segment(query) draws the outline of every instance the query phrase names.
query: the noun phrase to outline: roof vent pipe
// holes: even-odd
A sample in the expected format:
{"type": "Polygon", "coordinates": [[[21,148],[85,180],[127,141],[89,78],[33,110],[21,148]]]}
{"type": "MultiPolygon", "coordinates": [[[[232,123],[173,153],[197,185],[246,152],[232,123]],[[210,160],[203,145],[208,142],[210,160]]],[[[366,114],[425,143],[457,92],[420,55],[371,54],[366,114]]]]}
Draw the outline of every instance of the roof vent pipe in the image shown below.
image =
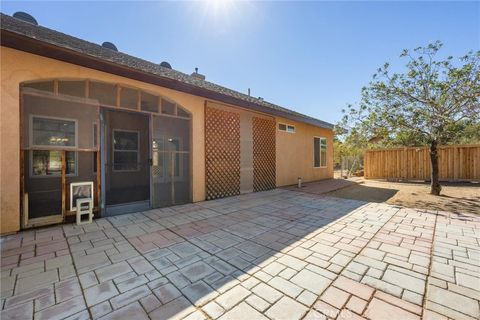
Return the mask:
{"type": "Polygon", "coordinates": [[[14,18],[21,20],[25,22],[30,23],[34,25],[38,25],[38,23],[34,17],[27,13],[19,11],[20,12],[15,12],[13,15],[14,18]]]}
{"type": "Polygon", "coordinates": [[[118,51],[117,47],[112,43],[110,42],[103,42],[102,45],[102,47],[115,51],[119,52],[118,51]]]}
{"type": "Polygon", "coordinates": [[[198,73],[198,67],[196,67],[195,70],[195,72],[190,75],[193,77],[201,80],[205,80],[206,76],[205,78],[205,75],[198,73]]]}
{"type": "Polygon", "coordinates": [[[252,89],[248,88],[248,96],[251,96],[251,90],[252,89]]]}

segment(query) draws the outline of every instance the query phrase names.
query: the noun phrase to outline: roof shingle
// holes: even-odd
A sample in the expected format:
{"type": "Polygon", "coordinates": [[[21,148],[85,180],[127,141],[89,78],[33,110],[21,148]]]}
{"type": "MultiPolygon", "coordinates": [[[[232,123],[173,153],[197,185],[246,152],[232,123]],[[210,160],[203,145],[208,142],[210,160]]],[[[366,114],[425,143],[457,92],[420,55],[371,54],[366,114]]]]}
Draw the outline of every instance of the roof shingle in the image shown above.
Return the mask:
{"type": "Polygon", "coordinates": [[[37,40],[41,42],[50,44],[60,48],[72,50],[78,53],[108,62],[140,71],[159,77],[165,78],[221,94],[222,95],[251,103],[261,107],[269,114],[269,110],[276,115],[282,115],[287,118],[330,129],[334,127],[332,124],[294,111],[239,92],[192,76],[173,69],[164,68],[158,64],[147,61],[124,53],[111,50],[100,45],[77,38],[45,27],[34,25],[1,13],[0,12],[1,23],[1,30],[10,32],[25,37],[37,40]]]}

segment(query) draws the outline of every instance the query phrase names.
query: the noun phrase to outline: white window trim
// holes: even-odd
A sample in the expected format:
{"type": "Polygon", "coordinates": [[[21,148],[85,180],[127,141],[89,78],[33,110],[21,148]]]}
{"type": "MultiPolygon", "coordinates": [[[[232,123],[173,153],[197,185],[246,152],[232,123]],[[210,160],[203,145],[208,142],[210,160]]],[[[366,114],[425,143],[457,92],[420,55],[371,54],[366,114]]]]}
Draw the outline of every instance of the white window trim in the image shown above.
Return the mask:
{"type": "Polygon", "coordinates": [[[40,147],[45,148],[49,150],[63,150],[76,149],[78,146],[78,123],[77,119],[66,118],[47,116],[32,114],[30,115],[29,116],[29,146],[32,147],[40,147]],[[35,118],[59,120],[63,120],[70,121],[75,123],[75,145],[73,146],[66,146],[44,145],[37,145],[33,144],[33,119],[35,118]]]}
{"type": "MultiPolygon", "coordinates": [[[[30,178],[38,179],[47,178],[61,178],[61,173],[57,175],[34,175],[33,172],[33,152],[36,151],[64,151],[62,150],[40,150],[36,149],[38,150],[30,150],[29,153],[29,170],[30,178]]],[[[65,151],[68,152],[74,152],[75,156],[75,173],[65,174],[66,177],[76,177],[78,174],[78,152],[76,151],[65,151]]]]}
{"type": "Polygon", "coordinates": [[[139,163],[140,151],[139,153],[140,145],[140,131],[136,130],[116,129],[112,129],[112,143],[111,141],[112,149],[112,171],[115,172],[136,172],[140,171],[139,163]],[[115,132],[133,132],[137,133],[137,149],[135,150],[119,150],[115,149],[114,136],[115,138],[115,132]],[[137,168],[133,170],[119,170],[115,169],[115,154],[116,150],[118,152],[136,152],[137,156],[137,168]]]}
{"type": "Polygon", "coordinates": [[[328,150],[328,139],[325,137],[317,136],[313,136],[315,142],[315,138],[316,138],[320,139],[319,152],[319,160],[320,166],[315,166],[315,147],[313,147],[313,168],[315,169],[319,169],[326,168],[328,167],[327,163],[328,157],[327,158],[324,166],[321,165],[322,161],[321,151],[322,149],[322,140],[326,140],[325,141],[326,150],[328,150]]]}
{"type": "Polygon", "coordinates": [[[278,122],[277,125],[277,130],[281,132],[284,132],[292,134],[296,133],[296,126],[292,124],[282,123],[284,122],[278,122]],[[286,126],[286,130],[282,130],[278,127],[281,125],[285,125],[286,126]],[[288,127],[290,127],[288,126],[293,127],[293,131],[288,131],[288,127]]]}

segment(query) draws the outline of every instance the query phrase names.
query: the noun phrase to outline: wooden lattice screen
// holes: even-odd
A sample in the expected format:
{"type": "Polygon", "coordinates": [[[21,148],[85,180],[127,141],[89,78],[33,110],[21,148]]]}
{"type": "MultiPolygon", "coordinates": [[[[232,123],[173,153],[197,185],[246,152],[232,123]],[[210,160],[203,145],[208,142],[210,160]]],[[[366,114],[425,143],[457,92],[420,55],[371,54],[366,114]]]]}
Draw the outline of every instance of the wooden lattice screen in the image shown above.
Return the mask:
{"type": "Polygon", "coordinates": [[[206,106],[205,109],[205,152],[206,174],[206,196],[207,200],[236,195],[240,194],[240,114],[206,106]]]}
{"type": "Polygon", "coordinates": [[[276,126],[275,121],[263,118],[253,117],[252,119],[253,135],[253,173],[254,171],[253,183],[254,191],[261,191],[273,189],[276,187],[276,138],[275,140],[276,132],[276,126]]]}

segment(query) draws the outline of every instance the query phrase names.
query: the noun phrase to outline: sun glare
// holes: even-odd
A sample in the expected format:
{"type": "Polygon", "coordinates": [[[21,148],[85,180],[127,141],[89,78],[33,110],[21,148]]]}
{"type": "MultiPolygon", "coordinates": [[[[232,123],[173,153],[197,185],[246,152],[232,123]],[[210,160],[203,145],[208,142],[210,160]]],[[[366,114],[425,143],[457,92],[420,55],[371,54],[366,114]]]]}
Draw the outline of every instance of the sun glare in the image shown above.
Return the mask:
{"type": "Polygon", "coordinates": [[[215,16],[227,14],[229,13],[234,3],[234,0],[206,0],[205,2],[206,6],[206,10],[215,16]]]}
{"type": "Polygon", "coordinates": [[[256,18],[257,11],[251,1],[241,0],[205,0],[201,1],[195,1],[195,5],[189,6],[190,12],[198,26],[210,36],[215,36],[229,34],[235,32],[236,28],[242,28],[243,33],[250,27],[255,24],[254,16],[256,18]]]}

